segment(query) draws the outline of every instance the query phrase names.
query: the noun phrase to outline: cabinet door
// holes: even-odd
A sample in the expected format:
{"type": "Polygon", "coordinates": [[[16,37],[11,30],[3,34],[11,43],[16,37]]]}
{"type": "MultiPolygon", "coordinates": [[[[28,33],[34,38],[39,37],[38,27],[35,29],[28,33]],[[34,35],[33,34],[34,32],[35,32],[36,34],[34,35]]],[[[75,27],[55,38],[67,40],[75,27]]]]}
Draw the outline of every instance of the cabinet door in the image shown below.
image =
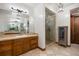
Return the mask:
{"type": "Polygon", "coordinates": [[[17,39],[13,41],[13,53],[14,57],[15,55],[19,55],[23,53],[23,49],[24,39],[17,39]]]}
{"type": "Polygon", "coordinates": [[[34,36],[36,37],[30,37],[30,45],[31,49],[37,48],[38,46],[38,36],[34,36]]]}
{"type": "Polygon", "coordinates": [[[0,44],[0,56],[11,56],[12,54],[12,41],[8,41],[10,40],[6,41],[1,41],[0,44]]]}
{"type": "Polygon", "coordinates": [[[24,38],[24,42],[23,49],[24,53],[30,50],[30,41],[27,37],[25,40],[24,38]]]}

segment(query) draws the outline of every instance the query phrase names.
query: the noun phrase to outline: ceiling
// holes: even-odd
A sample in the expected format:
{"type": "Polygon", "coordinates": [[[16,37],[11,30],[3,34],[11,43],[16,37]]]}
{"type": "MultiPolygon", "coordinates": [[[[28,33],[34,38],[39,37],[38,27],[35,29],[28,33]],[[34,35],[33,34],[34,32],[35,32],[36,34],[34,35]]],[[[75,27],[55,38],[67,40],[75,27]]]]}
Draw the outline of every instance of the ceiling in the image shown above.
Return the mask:
{"type": "Polygon", "coordinates": [[[36,4],[38,3],[0,3],[0,9],[5,9],[9,9],[10,6],[18,7],[16,6],[20,7],[24,8],[22,9],[27,8],[25,9],[29,8],[33,8],[38,5],[36,4]],[[3,7],[4,7],[5,8],[3,8],[3,7]]]}
{"type": "MultiPolygon", "coordinates": [[[[0,3],[0,7],[4,7],[4,9],[7,4],[7,6],[14,5],[18,5],[24,7],[34,8],[35,7],[41,3],[0,3]]],[[[51,6],[58,6],[60,4],[58,3],[43,3],[51,6]]],[[[65,8],[75,3],[62,3],[64,8],[65,8]]]]}
{"type": "Polygon", "coordinates": [[[24,5],[26,5],[30,7],[34,7],[33,8],[40,4],[41,3],[24,3],[24,5]]]}
{"type": "MultiPolygon", "coordinates": [[[[64,8],[65,8],[75,3],[62,3],[64,8]]],[[[54,5],[58,7],[59,3],[44,3],[51,6],[53,6],[54,5]]]]}
{"type": "MultiPolygon", "coordinates": [[[[63,8],[65,8],[75,3],[61,3],[63,4],[63,8]]],[[[57,2],[56,5],[59,5],[57,2]]]]}

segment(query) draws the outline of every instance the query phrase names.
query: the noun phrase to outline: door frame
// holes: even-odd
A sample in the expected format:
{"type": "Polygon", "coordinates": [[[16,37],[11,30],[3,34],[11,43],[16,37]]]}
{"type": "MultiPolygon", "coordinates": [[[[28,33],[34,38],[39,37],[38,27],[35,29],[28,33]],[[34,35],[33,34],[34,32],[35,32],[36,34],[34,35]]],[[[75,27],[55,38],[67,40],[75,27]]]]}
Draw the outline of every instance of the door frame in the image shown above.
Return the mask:
{"type": "Polygon", "coordinates": [[[70,39],[71,37],[70,42],[70,46],[72,43],[72,18],[71,20],[72,15],[70,13],[70,39]]]}
{"type": "MultiPolygon", "coordinates": [[[[71,19],[71,43],[74,43],[74,44],[79,44],[78,42],[76,42],[76,40],[75,40],[75,34],[74,35],[75,31],[74,31],[76,29],[74,28],[73,32],[74,31],[73,33],[72,33],[72,21],[75,22],[75,19],[76,17],[79,17],[79,16],[73,16],[71,15],[71,17],[73,17],[74,19],[71,19]],[[73,34],[73,37],[72,37],[72,34],[73,34]],[[72,39],[74,42],[72,42],[72,39]]],[[[75,27],[75,23],[73,25],[75,27]]]]}

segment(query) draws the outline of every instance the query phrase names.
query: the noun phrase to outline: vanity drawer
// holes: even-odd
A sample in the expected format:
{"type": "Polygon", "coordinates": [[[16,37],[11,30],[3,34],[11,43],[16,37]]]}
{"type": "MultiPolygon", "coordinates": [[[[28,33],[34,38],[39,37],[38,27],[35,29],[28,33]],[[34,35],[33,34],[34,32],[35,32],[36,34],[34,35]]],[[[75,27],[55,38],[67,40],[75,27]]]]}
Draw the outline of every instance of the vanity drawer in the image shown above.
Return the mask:
{"type": "Polygon", "coordinates": [[[39,41],[36,39],[32,39],[30,43],[33,44],[37,43],[39,41]]]}
{"type": "Polygon", "coordinates": [[[38,37],[37,36],[35,37],[31,37],[30,40],[31,45],[34,44],[38,43],[38,37]]]}
{"type": "Polygon", "coordinates": [[[36,43],[31,45],[31,49],[37,48],[38,46],[38,44],[36,43]]]}
{"type": "Polygon", "coordinates": [[[38,46],[38,36],[34,36],[36,37],[31,37],[30,41],[30,45],[31,49],[37,48],[38,46]]]}

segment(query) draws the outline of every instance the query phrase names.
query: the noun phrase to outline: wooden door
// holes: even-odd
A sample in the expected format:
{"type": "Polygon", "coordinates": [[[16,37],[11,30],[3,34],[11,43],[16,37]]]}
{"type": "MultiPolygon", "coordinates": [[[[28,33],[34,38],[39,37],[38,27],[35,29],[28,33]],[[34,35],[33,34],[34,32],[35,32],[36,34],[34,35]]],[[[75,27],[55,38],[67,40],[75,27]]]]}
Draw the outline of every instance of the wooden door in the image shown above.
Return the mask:
{"type": "Polygon", "coordinates": [[[71,42],[74,43],[79,44],[79,17],[76,16],[72,16],[71,19],[71,42]]]}
{"type": "Polygon", "coordinates": [[[79,17],[75,17],[74,24],[74,39],[75,37],[74,41],[75,39],[75,43],[79,43],[79,17]]]}

